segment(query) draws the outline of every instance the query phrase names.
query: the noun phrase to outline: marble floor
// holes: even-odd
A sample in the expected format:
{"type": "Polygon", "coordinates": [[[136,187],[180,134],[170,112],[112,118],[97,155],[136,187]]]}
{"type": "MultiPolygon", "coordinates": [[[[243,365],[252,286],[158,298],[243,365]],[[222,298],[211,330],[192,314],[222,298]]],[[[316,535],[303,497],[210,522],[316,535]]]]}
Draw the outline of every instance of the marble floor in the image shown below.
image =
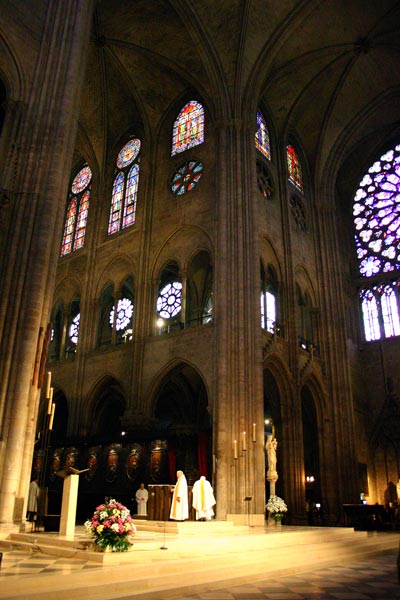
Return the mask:
{"type": "MultiPolygon", "coordinates": [[[[400,600],[400,584],[398,578],[397,564],[398,552],[392,549],[373,557],[368,557],[361,560],[352,560],[290,575],[273,576],[264,581],[258,578],[240,585],[232,581],[232,588],[227,580],[222,583],[204,583],[200,592],[187,593],[176,591],[176,595],[171,594],[171,589],[167,595],[161,590],[142,595],[126,592],[121,596],[116,590],[115,596],[106,593],[107,599],[118,600],[135,600],[142,597],[161,600],[165,598],[176,600],[253,600],[261,599],[282,600],[400,600]]],[[[36,599],[38,594],[29,591],[43,589],[43,598],[58,598],[58,594],[52,595],[51,585],[45,583],[51,581],[51,576],[57,575],[62,578],[64,593],[69,592],[71,600],[75,597],[73,587],[70,583],[72,574],[81,578],[95,578],[98,582],[105,581],[111,572],[112,567],[102,566],[89,561],[62,557],[54,557],[37,552],[2,548],[2,557],[0,572],[0,599],[13,600],[13,586],[1,586],[2,582],[15,583],[15,591],[25,589],[24,600],[36,599]],[[7,587],[8,593],[3,590],[7,587]]],[[[93,595],[88,589],[86,596],[87,600],[102,598],[101,592],[93,595]]],[[[120,566],[122,574],[125,567],[120,566]]]]}
{"type": "MultiPolygon", "coordinates": [[[[175,596],[173,600],[259,600],[263,599],[282,600],[400,600],[400,585],[398,581],[396,565],[397,556],[396,552],[388,552],[382,556],[316,570],[291,576],[284,576],[235,587],[219,589],[211,585],[211,589],[202,593],[182,596],[175,596]]],[[[1,593],[1,579],[6,578],[29,578],[31,587],[35,586],[34,579],[50,573],[59,573],[61,577],[77,571],[83,572],[96,569],[104,573],[108,567],[99,567],[89,562],[78,560],[37,555],[27,552],[12,550],[14,551],[4,551],[0,571],[0,597],[4,598],[1,593]]],[[[163,598],[161,591],[158,598],[163,598]]],[[[27,600],[29,600],[29,592],[27,592],[27,600]]]]}

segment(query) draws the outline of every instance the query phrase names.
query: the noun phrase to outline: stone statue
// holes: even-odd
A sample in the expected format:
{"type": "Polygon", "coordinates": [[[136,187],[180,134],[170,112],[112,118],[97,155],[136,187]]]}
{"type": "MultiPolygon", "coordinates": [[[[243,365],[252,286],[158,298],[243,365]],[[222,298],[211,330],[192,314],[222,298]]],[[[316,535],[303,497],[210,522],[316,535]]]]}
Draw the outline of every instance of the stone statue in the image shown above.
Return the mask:
{"type": "Polygon", "coordinates": [[[275,437],[268,435],[266,444],[266,448],[268,459],[268,472],[276,472],[276,467],[277,463],[276,452],[278,443],[275,437]]]}

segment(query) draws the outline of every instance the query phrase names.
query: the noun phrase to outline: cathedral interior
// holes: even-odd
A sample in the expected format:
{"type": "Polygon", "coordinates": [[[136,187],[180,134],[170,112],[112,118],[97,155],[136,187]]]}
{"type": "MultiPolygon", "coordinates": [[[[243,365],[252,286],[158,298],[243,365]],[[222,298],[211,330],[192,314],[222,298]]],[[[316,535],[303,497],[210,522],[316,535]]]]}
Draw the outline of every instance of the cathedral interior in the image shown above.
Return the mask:
{"type": "Polygon", "coordinates": [[[318,525],[343,525],[345,504],[397,505],[400,471],[400,5],[397,0],[205,0],[195,3],[184,0],[0,0],[0,527],[20,526],[25,519],[28,484],[35,475],[47,490],[48,513],[59,512],[62,480],[56,473],[72,465],[81,470],[77,519],[84,520],[106,495],[128,503],[142,480],[146,486],[173,484],[177,468],[183,470],[190,485],[203,474],[213,483],[217,520],[242,520],[250,509],[257,523],[265,520],[265,506],[272,488],[288,505],[287,522],[294,525],[310,524],[310,509],[318,525]],[[270,436],[277,439],[276,478],[268,472],[266,443],[270,436]]]}

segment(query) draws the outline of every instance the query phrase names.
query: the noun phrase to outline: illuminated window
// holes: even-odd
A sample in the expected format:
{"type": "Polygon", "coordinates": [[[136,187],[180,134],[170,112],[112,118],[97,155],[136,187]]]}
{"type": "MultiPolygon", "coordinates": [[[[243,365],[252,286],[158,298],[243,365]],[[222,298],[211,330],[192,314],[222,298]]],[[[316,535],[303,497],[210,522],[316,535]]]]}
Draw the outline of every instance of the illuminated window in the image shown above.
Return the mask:
{"type": "Polygon", "coordinates": [[[172,149],[171,154],[172,156],[204,142],[204,110],[201,104],[195,101],[190,101],[183,107],[173,125],[172,144],[172,149]]]}
{"type": "MultiPolygon", "coordinates": [[[[117,307],[116,321],[115,322],[116,331],[122,331],[131,325],[134,310],[132,301],[127,298],[122,298],[118,300],[117,307]]],[[[114,307],[110,310],[109,318],[109,322],[111,327],[113,327],[114,321],[114,307]]]]}
{"type": "Polygon", "coordinates": [[[68,334],[70,339],[73,344],[77,345],[78,343],[79,332],[80,318],[80,313],[78,313],[72,320],[72,321],[69,327],[68,334]]]}
{"type": "Polygon", "coordinates": [[[83,247],[84,245],[87,221],[89,205],[92,173],[90,167],[85,165],[78,173],[75,177],[71,186],[67,204],[67,208],[61,250],[61,256],[64,256],[83,247]]]}
{"type": "Polygon", "coordinates": [[[139,139],[131,139],[120,151],[117,158],[116,164],[118,171],[114,180],[109,220],[108,233],[110,235],[119,231],[135,223],[138,185],[139,181],[139,170],[138,157],[141,147],[141,143],[139,139]]]}
{"type": "Polygon", "coordinates": [[[288,179],[299,191],[303,192],[303,184],[301,168],[300,162],[297,155],[296,151],[292,145],[288,145],[286,149],[287,160],[288,174],[288,179]]]}
{"type": "Polygon", "coordinates": [[[267,159],[271,160],[270,142],[269,138],[269,134],[264,117],[260,111],[258,111],[256,116],[257,124],[257,130],[255,134],[255,146],[267,159]]]}
{"type": "Polygon", "coordinates": [[[180,313],[182,304],[182,283],[177,280],[166,285],[160,290],[157,302],[157,312],[160,317],[164,319],[170,319],[176,316],[180,313]]]}
{"type": "Polygon", "coordinates": [[[400,299],[399,280],[396,274],[400,267],[400,144],[382,155],[369,169],[362,179],[354,197],[353,212],[355,231],[355,241],[360,275],[366,279],[372,278],[373,283],[360,291],[360,298],[366,342],[400,335],[400,299]]]}

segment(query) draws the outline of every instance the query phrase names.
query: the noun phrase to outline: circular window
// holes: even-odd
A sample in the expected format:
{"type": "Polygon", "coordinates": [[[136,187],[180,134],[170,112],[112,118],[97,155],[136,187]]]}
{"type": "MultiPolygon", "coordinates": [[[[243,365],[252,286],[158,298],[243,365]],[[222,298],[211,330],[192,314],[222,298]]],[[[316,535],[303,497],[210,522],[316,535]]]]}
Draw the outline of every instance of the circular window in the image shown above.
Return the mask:
{"type": "Polygon", "coordinates": [[[267,200],[271,200],[273,193],[273,182],[268,170],[261,162],[257,162],[257,185],[259,190],[267,200]]]}
{"type": "Polygon", "coordinates": [[[140,139],[132,139],[121,149],[118,155],[117,160],[117,165],[119,169],[123,169],[132,163],[137,156],[140,150],[141,144],[140,139]]]}
{"type": "Polygon", "coordinates": [[[306,216],[304,204],[301,199],[297,196],[293,195],[290,199],[290,205],[292,214],[297,226],[299,230],[305,231],[307,227],[306,216]]]}
{"type": "Polygon", "coordinates": [[[84,166],[79,172],[74,179],[71,188],[72,194],[77,194],[83,191],[87,186],[91,180],[92,176],[91,170],[89,166],[84,166]]]}
{"type": "MultiPolygon", "coordinates": [[[[117,307],[116,328],[117,332],[123,330],[131,323],[133,312],[133,305],[132,301],[127,298],[123,298],[118,301],[117,307]]],[[[114,321],[114,306],[110,312],[109,318],[109,322],[112,328],[114,321]]]]}
{"type": "Polygon", "coordinates": [[[157,311],[160,317],[167,319],[174,317],[180,312],[182,300],[182,284],[179,282],[174,282],[168,284],[161,289],[157,301],[157,311]]]}
{"type": "Polygon", "coordinates": [[[203,164],[198,161],[190,161],[178,169],[171,179],[171,190],[174,195],[182,195],[186,192],[192,191],[199,182],[202,176],[203,168],[203,164]]]}

